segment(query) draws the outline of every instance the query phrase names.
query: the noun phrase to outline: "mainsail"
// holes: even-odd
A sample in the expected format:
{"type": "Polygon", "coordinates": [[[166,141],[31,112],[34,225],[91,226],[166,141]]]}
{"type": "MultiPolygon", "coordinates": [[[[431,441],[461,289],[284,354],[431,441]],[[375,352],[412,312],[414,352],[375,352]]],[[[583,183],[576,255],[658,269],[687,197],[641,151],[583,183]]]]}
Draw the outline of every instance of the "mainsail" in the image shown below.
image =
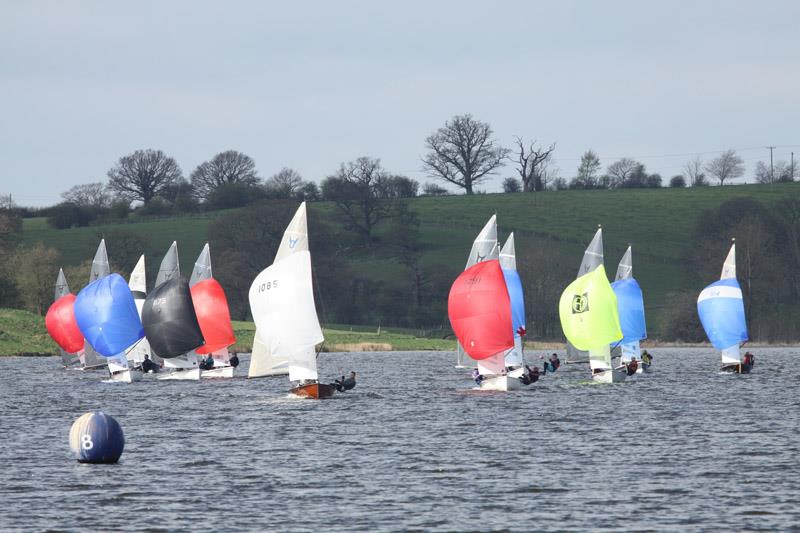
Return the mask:
{"type": "MultiPolygon", "coordinates": [[[[577,278],[592,271],[602,264],[604,259],[602,231],[599,227],[591,242],[585,250],[578,272],[577,278]]],[[[588,351],[577,349],[568,339],[567,343],[565,363],[582,363],[589,362],[590,356],[588,351]]]]}
{"type": "MultiPolygon", "coordinates": [[[[141,318],[142,310],[146,296],[146,281],[145,256],[141,255],[134,268],[129,278],[128,286],[133,296],[139,317],[141,318]]],[[[135,366],[141,365],[144,360],[146,355],[153,357],[149,342],[145,336],[137,342],[128,352],[127,357],[129,361],[133,362],[135,366]]]]}
{"type": "MultiPolygon", "coordinates": [[[[110,268],[104,239],[101,240],[93,259],[90,272],[89,283],[91,283],[110,274],[110,268]]],[[[107,362],[101,359],[99,355],[87,340],[84,345],[82,360],[83,368],[95,368],[104,366],[107,362]]]]}
{"type": "Polygon", "coordinates": [[[156,287],[169,280],[180,277],[180,270],[178,253],[177,248],[177,244],[174,240],[161,262],[155,283],[156,287]]]}
{"type": "Polygon", "coordinates": [[[740,345],[748,339],[747,327],[742,292],[736,277],[735,248],[735,242],[731,247],[723,267],[720,280],[709,285],[700,294],[697,301],[699,317],[709,339],[715,348],[721,351],[722,363],[726,365],[741,363],[740,345]]]}
{"type": "Polygon", "coordinates": [[[514,337],[514,347],[505,353],[505,367],[520,367],[524,365],[522,336],[526,328],[525,306],[523,289],[516,263],[514,234],[512,231],[499,253],[499,259],[510,300],[512,319],[512,330],[514,337]]]}
{"type": "MultiPolygon", "coordinates": [[[[287,374],[289,370],[287,354],[273,351],[270,347],[269,340],[262,336],[257,327],[254,337],[248,376],[250,378],[287,374]]],[[[297,252],[309,252],[306,205],[303,201],[287,227],[282,238],[273,264],[297,252]]]]}
{"type": "Polygon", "coordinates": [[[563,331],[569,342],[575,349],[588,352],[590,365],[593,370],[598,369],[607,370],[611,368],[610,344],[619,341],[623,337],[619,320],[616,297],[607,278],[603,263],[602,242],[602,232],[599,228],[584,256],[578,278],[568,286],[562,294],[559,304],[559,314],[563,331]]]}
{"type": "Polygon", "coordinates": [[[303,201],[288,227],[274,262],[256,277],[249,290],[249,303],[258,333],[273,358],[284,358],[288,360],[289,381],[318,380],[315,346],[324,340],[315,307],[312,279],[311,258],[306,238],[301,238],[303,234],[307,236],[306,207],[303,201]]]}
{"type": "MultiPolygon", "coordinates": [[[[497,239],[497,232],[496,215],[492,215],[480,232],[474,241],[465,267],[465,270],[483,261],[498,259],[499,255],[499,251],[497,239]]],[[[457,368],[474,368],[478,365],[474,359],[470,358],[469,354],[465,351],[460,342],[457,342],[457,368]]]]}
{"type": "Polygon", "coordinates": [[[640,359],[639,342],[647,337],[642,290],[633,276],[632,259],[632,251],[629,245],[617,269],[616,279],[611,285],[617,298],[619,315],[623,338],[620,343],[621,351],[621,362],[626,363],[635,357],[640,359]]]}

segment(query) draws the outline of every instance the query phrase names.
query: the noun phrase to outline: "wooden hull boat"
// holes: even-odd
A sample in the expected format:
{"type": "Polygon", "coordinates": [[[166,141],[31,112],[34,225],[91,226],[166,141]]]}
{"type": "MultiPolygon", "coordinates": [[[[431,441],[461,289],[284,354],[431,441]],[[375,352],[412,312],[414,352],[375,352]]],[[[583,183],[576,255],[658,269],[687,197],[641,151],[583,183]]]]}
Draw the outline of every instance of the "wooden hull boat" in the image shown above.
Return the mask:
{"type": "Polygon", "coordinates": [[[335,390],[333,386],[327,384],[311,383],[292,388],[290,392],[298,397],[314,399],[323,399],[332,397],[335,390]]]}
{"type": "Polygon", "coordinates": [[[721,371],[724,372],[740,373],[741,374],[745,373],[749,373],[752,367],[751,365],[735,364],[726,365],[722,366],[721,371]]]}

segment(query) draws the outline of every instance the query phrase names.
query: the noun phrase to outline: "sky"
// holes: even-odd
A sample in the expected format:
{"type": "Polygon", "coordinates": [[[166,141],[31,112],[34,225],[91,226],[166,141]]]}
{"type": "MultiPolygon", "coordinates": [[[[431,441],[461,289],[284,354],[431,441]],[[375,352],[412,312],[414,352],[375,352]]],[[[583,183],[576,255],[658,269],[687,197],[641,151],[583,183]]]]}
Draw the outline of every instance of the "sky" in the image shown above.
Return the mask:
{"type": "MultiPolygon", "coordinates": [[[[253,157],[262,178],[290,166],[317,183],[343,163],[361,156],[380,157],[386,170],[431,182],[422,167],[425,138],[455,115],[466,113],[491,124],[498,142],[512,147],[515,136],[557,144],[555,162],[564,178],[573,177],[582,152],[594,149],[605,166],[622,157],[633,157],[668,179],[696,154],[706,160],[731,147],[747,162],[749,182],[757,160],[770,161],[767,146],[775,146],[775,160],[788,160],[793,150],[800,162],[800,2],[672,1],[352,1],[139,1],[135,2],[3,0],[0,4],[0,194],[11,194],[18,205],[52,205],[72,185],[106,180],[106,173],[120,157],[141,148],[159,148],[177,160],[187,178],[195,167],[223,150],[236,149],[253,157]]],[[[504,177],[515,175],[511,163],[480,189],[497,192],[504,177]]]]}

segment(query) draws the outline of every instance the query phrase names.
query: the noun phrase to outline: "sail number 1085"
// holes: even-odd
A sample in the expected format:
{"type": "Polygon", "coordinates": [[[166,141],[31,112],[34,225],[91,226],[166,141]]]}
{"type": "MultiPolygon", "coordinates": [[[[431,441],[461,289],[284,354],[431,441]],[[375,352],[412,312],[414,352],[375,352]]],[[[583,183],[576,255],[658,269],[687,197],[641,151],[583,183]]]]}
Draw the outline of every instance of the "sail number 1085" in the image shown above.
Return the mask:
{"type": "Polygon", "coordinates": [[[260,284],[258,288],[259,293],[267,291],[274,288],[277,288],[278,284],[278,280],[271,280],[273,281],[268,281],[260,284]]]}

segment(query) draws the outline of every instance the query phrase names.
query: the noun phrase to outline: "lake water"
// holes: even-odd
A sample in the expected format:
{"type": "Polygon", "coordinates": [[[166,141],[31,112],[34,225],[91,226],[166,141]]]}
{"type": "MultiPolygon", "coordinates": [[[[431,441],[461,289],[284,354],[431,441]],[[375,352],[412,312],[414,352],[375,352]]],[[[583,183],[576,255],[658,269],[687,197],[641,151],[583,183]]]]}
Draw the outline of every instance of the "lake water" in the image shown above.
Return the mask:
{"type": "Polygon", "coordinates": [[[692,530],[791,529],[800,527],[800,398],[797,393],[799,349],[758,349],[754,373],[743,376],[718,373],[718,358],[708,349],[655,349],[654,372],[614,385],[588,384],[585,365],[568,365],[522,392],[488,394],[473,390],[467,374],[453,367],[453,353],[322,354],[321,374],[332,378],[354,368],[359,374],[358,388],[326,402],[287,398],[287,378],[185,382],[144,381],[130,385],[101,382],[101,374],[59,369],[57,358],[0,358],[0,528],[7,530],[138,530],[447,531],[692,530]],[[74,460],[68,446],[69,427],[80,414],[96,408],[116,417],[126,433],[126,449],[118,465],[81,465],[74,460]]]}

